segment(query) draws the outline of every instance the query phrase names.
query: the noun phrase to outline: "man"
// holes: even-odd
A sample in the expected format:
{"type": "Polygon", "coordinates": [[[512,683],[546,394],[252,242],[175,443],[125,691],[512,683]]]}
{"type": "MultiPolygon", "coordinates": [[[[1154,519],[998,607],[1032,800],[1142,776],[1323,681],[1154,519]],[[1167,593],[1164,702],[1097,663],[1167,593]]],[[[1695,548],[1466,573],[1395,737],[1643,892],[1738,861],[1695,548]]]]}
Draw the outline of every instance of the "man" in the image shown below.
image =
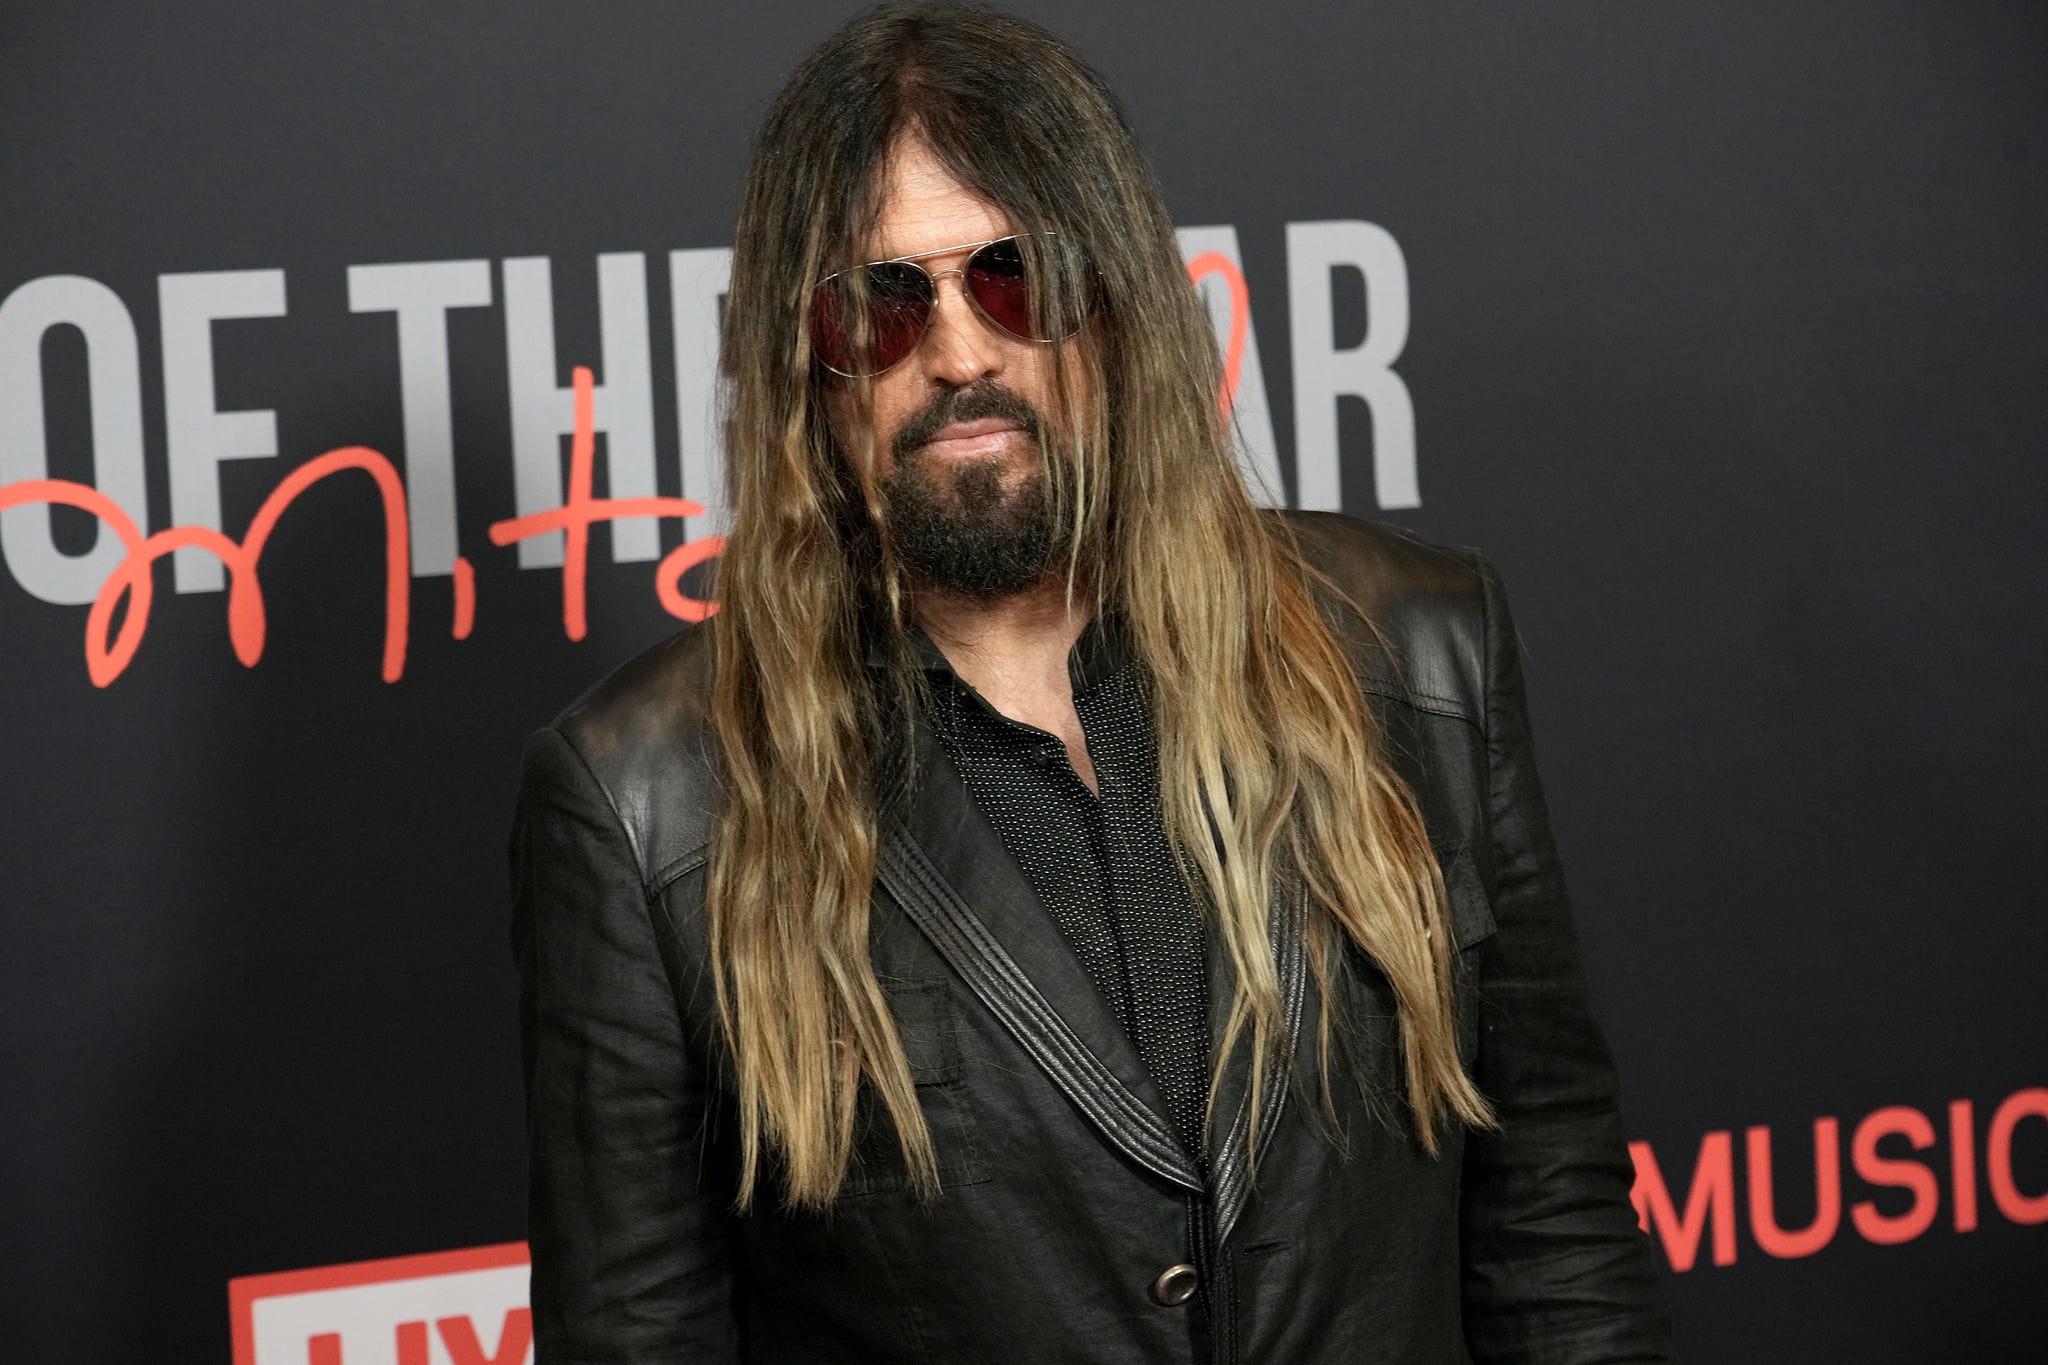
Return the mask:
{"type": "Polygon", "coordinates": [[[1634,1226],[1610,1060],[1591,1018],[1528,742],[1511,623],[1487,563],[1341,517],[1259,513],[1244,491],[1217,406],[1219,362],[1158,195],[1100,79],[1043,31],[988,12],[888,8],[855,19],[800,67],[765,119],[738,225],[724,340],[731,531],[713,617],[615,672],[530,743],[513,852],[532,1154],[533,1308],[541,1362],[1640,1361],[1670,1359],[1647,1243],[1634,1226]]]}

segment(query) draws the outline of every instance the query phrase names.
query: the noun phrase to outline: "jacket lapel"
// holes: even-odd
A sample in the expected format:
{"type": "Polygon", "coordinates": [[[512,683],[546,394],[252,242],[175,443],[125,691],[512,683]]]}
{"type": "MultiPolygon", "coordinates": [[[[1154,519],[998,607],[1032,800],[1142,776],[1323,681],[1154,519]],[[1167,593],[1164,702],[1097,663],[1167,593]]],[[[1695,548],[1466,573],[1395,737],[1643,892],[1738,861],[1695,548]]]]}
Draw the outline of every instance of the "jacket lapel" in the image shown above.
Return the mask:
{"type": "MultiPolygon", "coordinates": [[[[1210,1121],[1210,1174],[1217,1244],[1227,1241],[1249,1196],[1253,1171],[1276,1131],[1291,1087],[1294,1058],[1283,1046],[1268,1057],[1257,1108],[1257,1152],[1252,1147],[1251,1037],[1248,1029],[1242,1033],[1221,1073],[1210,1121]]],[[[1274,954],[1287,1039],[1300,1042],[1307,978],[1305,940],[1306,886],[1297,875],[1286,874],[1275,877],[1269,915],[1269,940],[1274,954]]],[[[1208,936],[1208,987],[1212,1060],[1220,1050],[1237,981],[1226,947],[1212,924],[1208,936]]]]}
{"type": "Polygon", "coordinates": [[[934,735],[918,724],[919,777],[902,821],[886,835],[878,862],[877,878],[959,975],[1093,1125],[1132,1161],[1189,1190],[1201,1191],[1205,1182],[1165,1115],[1164,1099],[1126,1032],[968,792],[934,735]]]}
{"type": "MultiPolygon", "coordinates": [[[[919,779],[903,820],[884,838],[877,878],[966,983],[1097,1129],[1132,1161],[1190,1191],[1212,1193],[1217,1243],[1227,1240],[1246,1202],[1257,1161],[1278,1128],[1291,1088],[1293,1058],[1284,1051],[1270,1057],[1258,1104],[1258,1152],[1253,1151],[1249,1034],[1240,1038],[1224,1068],[1212,1113],[1207,1181],[1168,1119],[1164,1098],[1133,1043],[928,729],[918,725],[919,779]]],[[[1289,1039],[1300,1041],[1307,991],[1305,887],[1297,875],[1275,878],[1269,930],[1289,1039]]],[[[1206,935],[1212,1065],[1221,1042],[1237,978],[1213,924],[1206,935]]]]}

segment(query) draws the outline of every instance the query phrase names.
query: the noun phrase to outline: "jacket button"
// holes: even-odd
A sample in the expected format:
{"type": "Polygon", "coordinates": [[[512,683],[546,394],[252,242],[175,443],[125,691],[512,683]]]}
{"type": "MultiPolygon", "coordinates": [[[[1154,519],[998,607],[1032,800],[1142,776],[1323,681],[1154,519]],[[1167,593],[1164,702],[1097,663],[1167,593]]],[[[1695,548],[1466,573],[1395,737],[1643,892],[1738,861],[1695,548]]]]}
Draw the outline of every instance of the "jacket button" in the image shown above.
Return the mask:
{"type": "Polygon", "coordinates": [[[1177,1264],[1162,1272],[1153,1283],[1150,1292],[1155,1302],[1163,1306],[1176,1306],[1186,1303],[1196,1292],[1200,1281],[1195,1266],[1187,1264],[1177,1264]]]}

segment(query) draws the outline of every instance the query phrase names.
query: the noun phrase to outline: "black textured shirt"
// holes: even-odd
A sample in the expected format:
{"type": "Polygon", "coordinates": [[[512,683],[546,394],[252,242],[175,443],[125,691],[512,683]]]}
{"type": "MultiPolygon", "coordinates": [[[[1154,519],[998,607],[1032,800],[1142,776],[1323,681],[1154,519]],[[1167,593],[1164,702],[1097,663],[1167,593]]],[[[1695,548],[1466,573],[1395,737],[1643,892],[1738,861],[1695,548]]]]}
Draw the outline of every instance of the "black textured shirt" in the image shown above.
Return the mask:
{"type": "Polygon", "coordinates": [[[1118,629],[1097,622],[1077,642],[1069,664],[1076,708],[1100,792],[1099,798],[1078,777],[1059,737],[1001,715],[955,673],[929,641],[921,642],[932,688],[931,724],[965,785],[1126,1030],[1162,1093],[1191,1156],[1202,1159],[1201,1129],[1210,1072],[1203,925],[1163,832],[1156,733],[1141,670],[1128,660],[1118,629]]]}

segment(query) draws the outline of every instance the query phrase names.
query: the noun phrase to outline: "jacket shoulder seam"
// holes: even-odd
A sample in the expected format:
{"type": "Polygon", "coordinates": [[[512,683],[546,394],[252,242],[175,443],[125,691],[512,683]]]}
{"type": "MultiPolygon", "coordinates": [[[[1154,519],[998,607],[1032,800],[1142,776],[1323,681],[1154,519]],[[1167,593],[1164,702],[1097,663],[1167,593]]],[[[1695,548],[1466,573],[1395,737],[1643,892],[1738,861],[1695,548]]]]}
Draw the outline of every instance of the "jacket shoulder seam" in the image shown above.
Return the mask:
{"type": "Polygon", "coordinates": [[[557,737],[569,751],[588,778],[601,794],[616,826],[625,838],[641,883],[643,897],[651,898],[646,860],[639,835],[620,810],[610,787],[596,771],[574,739],[555,725],[545,728],[557,737]]]}

